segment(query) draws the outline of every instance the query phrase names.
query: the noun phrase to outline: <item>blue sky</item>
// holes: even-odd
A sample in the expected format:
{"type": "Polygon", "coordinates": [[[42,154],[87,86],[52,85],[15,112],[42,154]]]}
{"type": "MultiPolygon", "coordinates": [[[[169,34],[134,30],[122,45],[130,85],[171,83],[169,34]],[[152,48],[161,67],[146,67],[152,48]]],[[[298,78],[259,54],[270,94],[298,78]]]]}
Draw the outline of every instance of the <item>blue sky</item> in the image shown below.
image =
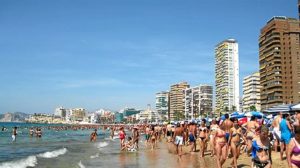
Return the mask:
{"type": "Polygon", "coordinates": [[[214,48],[216,44],[228,38],[234,38],[239,41],[240,71],[240,79],[258,70],[258,41],[259,31],[272,16],[282,16],[297,17],[297,0],[88,0],[65,0],[61,1],[47,0],[42,1],[32,0],[21,1],[11,0],[1,0],[0,6],[0,113],[19,111],[30,113],[52,113],[55,107],[62,106],[69,108],[76,107],[83,107],[90,111],[100,108],[108,108],[116,111],[126,106],[130,107],[145,108],[148,103],[154,105],[156,92],[170,89],[169,85],[182,81],[188,81],[192,86],[204,83],[214,85],[214,48]]]}

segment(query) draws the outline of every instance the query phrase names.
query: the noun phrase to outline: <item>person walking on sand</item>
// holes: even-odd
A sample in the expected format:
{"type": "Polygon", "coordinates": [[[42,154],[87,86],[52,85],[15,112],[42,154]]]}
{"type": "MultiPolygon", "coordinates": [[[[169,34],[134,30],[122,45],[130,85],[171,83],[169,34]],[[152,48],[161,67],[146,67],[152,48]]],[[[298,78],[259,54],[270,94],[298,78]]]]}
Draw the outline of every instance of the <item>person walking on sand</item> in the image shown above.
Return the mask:
{"type": "Polygon", "coordinates": [[[217,166],[218,168],[222,168],[222,166],[224,163],[227,157],[228,151],[228,142],[226,138],[225,126],[222,124],[218,130],[217,130],[215,135],[214,138],[215,149],[217,157],[217,166]]]}
{"type": "Polygon", "coordinates": [[[181,123],[177,123],[177,127],[176,127],[174,132],[173,141],[176,147],[176,153],[179,157],[180,156],[182,155],[182,151],[183,139],[184,131],[183,124],[185,123],[179,124],[181,123]],[[180,153],[179,150],[179,145],[180,147],[180,153]]]}
{"type": "Polygon", "coordinates": [[[236,118],[233,119],[234,124],[232,128],[230,130],[229,146],[230,146],[233,157],[232,163],[230,164],[234,167],[232,168],[237,168],[237,159],[239,158],[240,152],[241,142],[241,138],[243,138],[245,142],[246,141],[242,135],[242,130],[239,125],[238,123],[238,119],[236,118]]]}
{"type": "Polygon", "coordinates": [[[211,153],[211,157],[215,155],[215,149],[214,138],[216,133],[219,128],[219,126],[216,121],[216,119],[214,119],[213,118],[212,123],[210,127],[210,145],[211,153]]]}
{"type": "Polygon", "coordinates": [[[191,146],[190,152],[194,152],[196,151],[196,147],[197,133],[197,127],[194,120],[192,120],[189,126],[189,133],[188,138],[189,136],[189,142],[191,146]]]}
{"type": "Polygon", "coordinates": [[[200,158],[204,157],[205,147],[206,146],[207,134],[208,131],[206,125],[206,120],[204,119],[202,119],[201,126],[199,128],[199,132],[198,136],[199,134],[200,148],[200,158]]]}
{"type": "Polygon", "coordinates": [[[269,129],[264,125],[262,125],[259,129],[259,135],[254,138],[252,144],[252,167],[259,168],[271,168],[272,166],[272,161],[271,154],[272,150],[271,149],[271,145],[269,137],[269,129]]]}
{"type": "Polygon", "coordinates": [[[14,127],[12,133],[12,142],[16,142],[17,131],[17,127],[14,127]]]}
{"type": "Polygon", "coordinates": [[[300,166],[300,126],[296,126],[295,129],[295,137],[293,138],[292,139],[289,146],[288,152],[288,156],[290,156],[291,157],[289,165],[290,168],[299,168],[300,166]]]}
{"type": "Polygon", "coordinates": [[[288,163],[290,163],[290,156],[288,156],[287,151],[289,150],[288,147],[290,146],[288,146],[292,137],[292,135],[291,133],[293,129],[289,121],[287,120],[289,116],[288,114],[283,114],[282,117],[282,119],[279,126],[280,126],[281,136],[281,140],[280,155],[280,159],[283,160],[283,152],[285,148],[286,150],[286,155],[288,163]]]}
{"type": "Polygon", "coordinates": [[[254,137],[255,139],[256,135],[256,130],[259,126],[259,123],[258,125],[257,120],[255,116],[251,116],[250,122],[245,123],[243,126],[245,128],[246,126],[247,134],[246,132],[247,146],[247,152],[249,156],[250,154],[250,153],[252,149],[252,141],[254,137]]]}
{"type": "Polygon", "coordinates": [[[278,146],[282,145],[281,144],[281,134],[280,130],[279,125],[282,119],[282,112],[279,112],[279,115],[276,116],[272,124],[273,130],[274,145],[274,149],[276,153],[278,150],[278,146]]]}

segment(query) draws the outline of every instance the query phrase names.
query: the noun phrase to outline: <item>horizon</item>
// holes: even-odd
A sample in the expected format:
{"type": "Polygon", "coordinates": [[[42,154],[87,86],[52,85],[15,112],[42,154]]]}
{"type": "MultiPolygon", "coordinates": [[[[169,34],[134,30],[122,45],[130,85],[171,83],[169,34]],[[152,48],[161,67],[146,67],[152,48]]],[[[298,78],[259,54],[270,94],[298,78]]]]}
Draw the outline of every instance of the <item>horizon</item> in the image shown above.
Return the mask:
{"type": "MultiPolygon", "coordinates": [[[[206,1],[202,2],[195,0],[184,1],[176,0],[153,1],[139,0],[84,1],[80,0],[52,1],[37,1],[29,0],[24,2],[0,1],[0,36],[1,54],[0,68],[1,76],[0,113],[12,112],[39,113],[53,113],[56,108],[62,106],[68,108],[82,107],[89,111],[93,111],[102,108],[114,111],[127,107],[146,109],[148,103],[154,110],[155,106],[155,96],[157,92],[169,90],[171,85],[183,81],[188,82],[191,87],[201,84],[212,85],[215,94],[214,71],[215,60],[214,49],[217,44],[229,38],[237,40],[239,47],[239,59],[240,89],[244,77],[258,71],[258,38],[262,27],[274,16],[285,16],[298,19],[297,1],[275,0],[255,0],[249,1],[233,0],[229,2],[221,0],[206,1]]],[[[239,95],[242,97],[242,88],[239,95]]]]}

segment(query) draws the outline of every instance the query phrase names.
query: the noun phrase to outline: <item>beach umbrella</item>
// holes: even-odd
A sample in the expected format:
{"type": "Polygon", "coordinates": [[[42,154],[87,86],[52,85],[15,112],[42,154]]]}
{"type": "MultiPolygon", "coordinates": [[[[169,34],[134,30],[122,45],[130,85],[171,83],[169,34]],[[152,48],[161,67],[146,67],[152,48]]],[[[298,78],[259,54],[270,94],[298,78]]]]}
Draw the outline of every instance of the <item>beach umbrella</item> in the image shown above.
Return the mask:
{"type": "Polygon", "coordinates": [[[300,104],[299,104],[292,106],[291,109],[294,110],[300,110],[300,104]]]}
{"type": "Polygon", "coordinates": [[[264,114],[260,112],[256,111],[252,111],[248,112],[244,115],[248,117],[254,116],[260,118],[264,117],[264,114]]]}
{"type": "Polygon", "coordinates": [[[241,125],[242,125],[248,121],[247,117],[243,117],[245,118],[241,118],[238,120],[238,124],[241,125]]]}

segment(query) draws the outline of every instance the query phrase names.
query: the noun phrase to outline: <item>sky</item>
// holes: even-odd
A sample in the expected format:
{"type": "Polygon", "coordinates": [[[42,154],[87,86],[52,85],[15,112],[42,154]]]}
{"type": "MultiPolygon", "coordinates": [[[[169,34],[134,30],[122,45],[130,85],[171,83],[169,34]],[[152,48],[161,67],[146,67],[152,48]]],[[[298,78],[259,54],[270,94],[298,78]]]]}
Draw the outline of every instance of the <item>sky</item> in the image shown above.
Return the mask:
{"type": "Polygon", "coordinates": [[[155,107],[155,92],[169,90],[170,85],[186,80],[192,87],[201,84],[209,84],[214,85],[214,47],[220,42],[231,37],[237,40],[239,44],[240,81],[242,89],[242,78],[258,70],[258,39],[261,28],[274,16],[282,16],[297,17],[297,0],[87,0],[28,0],[24,1],[10,0],[0,0],[0,113],[19,111],[29,113],[52,113],[56,107],[63,106],[67,108],[82,107],[90,111],[102,108],[117,110],[125,107],[146,108],[148,103],[155,107]]]}

